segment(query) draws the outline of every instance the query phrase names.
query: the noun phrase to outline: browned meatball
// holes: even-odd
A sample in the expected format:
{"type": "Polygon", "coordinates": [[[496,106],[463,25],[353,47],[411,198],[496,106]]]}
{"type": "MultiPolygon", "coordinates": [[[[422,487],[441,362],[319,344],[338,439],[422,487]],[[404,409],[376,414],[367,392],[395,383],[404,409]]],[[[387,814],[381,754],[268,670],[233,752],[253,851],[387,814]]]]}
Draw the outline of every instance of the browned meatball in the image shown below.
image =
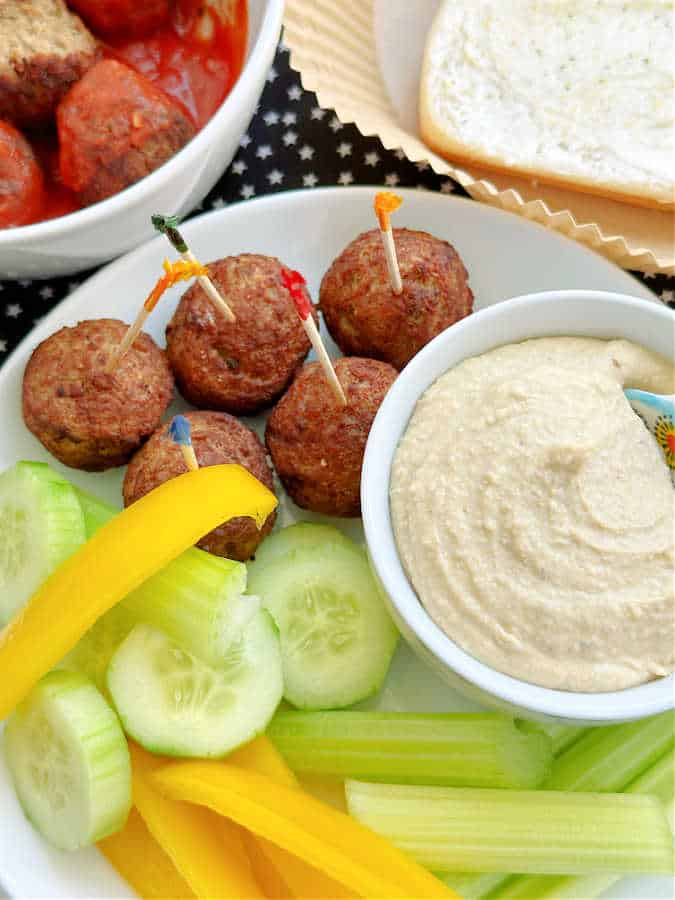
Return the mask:
{"type": "Polygon", "coordinates": [[[290,388],[274,409],[268,421],[265,438],[275,466],[287,492],[297,505],[314,511],[337,516],[358,516],[360,512],[360,477],[365,446],[374,417],[386,393],[397,376],[396,370],[384,362],[356,357],[349,357],[336,360],[335,368],[348,400],[346,408],[337,401],[318,363],[310,363],[303,366],[290,388]]]}
{"type": "Polygon", "coordinates": [[[110,376],[104,372],[111,353],[120,343],[128,328],[124,322],[112,319],[84,320],[74,327],[64,327],[41,343],[34,351],[26,367],[23,382],[23,417],[28,428],[57,459],[71,467],[93,471],[98,471],[125,464],[137,448],[157,427],[173,396],[173,379],[164,353],[147,334],[141,333],[110,376]]]}
{"type": "Polygon", "coordinates": [[[365,356],[383,360],[400,369],[433,337],[472,311],[473,295],[468,285],[466,270],[458,254],[450,244],[427,233],[405,229],[393,229],[403,287],[402,294],[396,295],[391,289],[379,230],[373,230],[360,235],[336,258],[322,280],[319,305],[331,335],[344,354],[365,356]]]}
{"type": "Polygon", "coordinates": [[[0,116],[22,127],[44,126],[49,123],[60,100],[96,61],[101,54],[96,40],[78,17],[68,10],[64,0],[0,0],[0,116]]]}
{"type": "MultiPolygon", "coordinates": [[[[272,474],[263,445],[253,431],[228,414],[209,411],[192,411],[184,414],[190,423],[192,444],[200,466],[235,463],[244,467],[268,488],[273,491],[272,474]]],[[[170,438],[168,424],[158,429],[149,440],[136,454],[128,466],[123,485],[124,505],[129,505],[162,483],[185,472],[186,468],[180,447],[170,438]]],[[[272,529],[276,514],[272,512],[260,531],[251,518],[241,517],[233,519],[213,530],[198,542],[198,546],[216,555],[242,561],[250,560],[259,544],[272,529]]]]}
{"type": "Polygon", "coordinates": [[[60,170],[62,181],[76,193],[81,203],[87,205],[111,196],[156,170],[191,139],[196,130],[181,108],[167,95],[141,74],[115,60],[106,59],[93,66],[58,105],[57,117],[60,151],[60,170]]]}
{"type": "Polygon", "coordinates": [[[168,356],[179,388],[184,397],[195,406],[221,410],[237,414],[251,414],[271,405],[285,389],[310,349],[310,344],[291,299],[281,280],[282,264],[275,258],[252,254],[241,254],[216,261],[208,265],[210,276],[236,315],[236,322],[230,323],[215,309],[199,284],[194,284],[183,296],[166,332],[168,356]]]}

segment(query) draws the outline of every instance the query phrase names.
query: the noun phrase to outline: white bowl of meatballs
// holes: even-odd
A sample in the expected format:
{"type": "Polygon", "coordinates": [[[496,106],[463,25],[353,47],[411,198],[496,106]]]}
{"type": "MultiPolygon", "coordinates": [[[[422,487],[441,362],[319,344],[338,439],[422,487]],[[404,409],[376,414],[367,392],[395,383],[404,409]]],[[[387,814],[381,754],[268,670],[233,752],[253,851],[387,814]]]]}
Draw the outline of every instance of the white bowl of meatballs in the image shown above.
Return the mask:
{"type": "Polygon", "coordinates": [[[0,278],[47,277],[72,273],[114,258],[153,235],[150,216],[158,211],[185,214],[203,199],[232,159],[259,99],[280,33],[284,0],[154,0],[139,5],[131,0],[8,0],[0,5],[0,176],[8,189],[0,199],[0,278]]]}
{"type": "Polygon", "coordinates": [[[673,536],[675,507],[666,446],[660,448],[622,393],[629,386],[669,395],[675,386],[674,314],[665,307],[623,295],[579,290],[527,295],[479,311],[436,337],[404,369],[378,411],[366,447],[362,483],[363,523],[371,561],[397,625],[415,651],[455,688],[475,701],[532,718],[550,718],[589,726],[638,719],[674,708],[673,536]]]}

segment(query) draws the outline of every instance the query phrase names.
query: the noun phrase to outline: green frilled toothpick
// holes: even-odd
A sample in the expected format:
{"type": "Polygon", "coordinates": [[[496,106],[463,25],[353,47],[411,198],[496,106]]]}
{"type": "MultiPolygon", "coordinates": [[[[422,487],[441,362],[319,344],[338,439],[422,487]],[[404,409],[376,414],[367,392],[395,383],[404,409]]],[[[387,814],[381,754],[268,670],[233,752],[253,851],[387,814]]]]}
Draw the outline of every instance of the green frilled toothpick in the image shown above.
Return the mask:
{"type": "MultiPolygon", "coordinates": [[[[158,232],[164,234],[183,259],[192,263],[198,264],[198,260],[190,250],[185,240],[178,229],[179,221],[178,216],[167,216],[156,214],[151,217],[153,225],[158,232]]],[[[234,322],[236,318],[232,310],[222,297],[211,279],[207,276],[200,276],[197,280],[209,298],[222,313],[229,322],[234,322]]]]}

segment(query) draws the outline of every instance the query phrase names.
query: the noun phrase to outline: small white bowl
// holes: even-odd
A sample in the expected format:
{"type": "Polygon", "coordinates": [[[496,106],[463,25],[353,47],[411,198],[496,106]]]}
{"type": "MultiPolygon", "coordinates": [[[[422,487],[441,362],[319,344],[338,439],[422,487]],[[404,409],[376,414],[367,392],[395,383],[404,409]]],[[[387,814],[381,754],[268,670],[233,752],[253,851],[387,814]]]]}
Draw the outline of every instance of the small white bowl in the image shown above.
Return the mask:
{"type": "Polygon", "coordinates": [[[673,675],[621,691],[600,693],[578,693],[544,688],[501,673],[466,653],[436,625],[419,601],[404,572],[398,554],[390,517],[389,496],[390,471],[395,451],[420,396],[437,378],[461,361],[501,345],[537,337],[563,335],[629,339],[673,360],[675,356],[675,316],[668,308],[619,294],[576,290],[533,294],[509,300],[475,313],[440,334],[412,359],[389,391],[375,419],[366,448],[361,487],[363,523],[372,567],[381,585],[399,629],[415,651],[452,685],[473,700],[533,718],[552,718],[580,724],[604,724],[637,719],[675,707],[675,687],[673,675]]]}
{"type": "Polygon", "coordinates": [[[153,213],[185,214],[202,200],[215,184],[235,154],[241,137],[252,118],[274,56],[280,33],[284,0],[248,0],[248,51],[242,72],[230,93],[212,118],[185,147],[150,175],[110,198],[65,216],[32,225],[0,230],[0,278],[49,277],[73,273],[112,259],[146,241],[155,234],[150,218],[153,213]]]}

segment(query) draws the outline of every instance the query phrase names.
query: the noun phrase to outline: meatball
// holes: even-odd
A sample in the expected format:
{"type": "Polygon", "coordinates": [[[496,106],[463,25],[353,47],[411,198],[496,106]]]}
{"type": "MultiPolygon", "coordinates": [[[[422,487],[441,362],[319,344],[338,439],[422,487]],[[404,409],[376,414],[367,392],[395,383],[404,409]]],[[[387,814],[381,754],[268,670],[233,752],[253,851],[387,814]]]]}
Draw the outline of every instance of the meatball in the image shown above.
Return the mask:
{"type": "Polygon", "coordinates": [[[41,126],[49,122],[58,103],[71,87],[95,62],[100,54],[96,40],[79,18],[68,10],[63,0],[1,0],[0,5],[0,117],[23,127],[41,126]]]}
{"type": "Polygon", "coordinates": [[[351,517],[360,515],[360,477],[365,446],[374,417],[385,395],[397,376],[396,370],[387,363],[358,357],[346,357],[336,360],[335,368],[348,400],[347,406],[342,406],[336,398],[318,362],[306,364],[298,374],[290,388],[274,409],[268,421],[265,438],[274,464],[287,492],[299,507],[330,515],[351,517]]]}
{"type": "Polygon", "coordinates": [[[30,146],[23,136],[8,123],[0,121],[0,228],[23,225],[32,222],[39,216],[44,196],[42,172],[30,146]]]}
{"type": "MultiPolygon", "coordinates": [[[[235,418],[225,413],[209,411],[197,411],[184,414],[190,423],[193,448],[200,466],[235,463],[244,467],[268,488],[273,491],[272,471],[267,461],[265,450],[255,433],[235,418]]],[[[129,464],[123,484],[124,505],[129,505],[162,483],[185,472],[186,468],[180,448],[169,436],[169,424],[158,429],[144,446],[138,451],[129,464]]],[[[199,541],[198,546],[216,555],[242,561],[250,559],[259,544],[273,528],[276,514],[272,512],[260,531],[251,518],[243,517],[236,518],[216,528],[199,541]]]]}
{"type": "Polygon", "coordinates": [[[115,60],[105,60],[96,64],[71,90],[60,104],[57,111],[57,122],[60,146],[60,169],[63,182],[75,192],[83,206],[111,196],[154,171],[186,144],[197,130],[182,110],[166,94],[137,72],[115,60]]]}
{"type": "Polygon", "coordinates": [[[29,429],[56,458],[66,465],[91,471],[99,471],[125,464],[135,451],[156,429],[173,396],[173,379],[164,353],[147,334],[141,333],[110,375],[104,371],[111,353],[120,343],[128,328],[124,322],[112,319],[85,320],[74,327],[64,327],[41,343],[34,351],[24,373],[22,397],[24,421],[29,429]]]}
{"type": "Polygon", "coordinates": [[[296,369],[301,365],[311,346],[297,314],[292,300],[281,280],[282,264],[275,258],[252,254],[242,254],[215,261],[208,266],[210,276],[237,317],[234,323],[228,322],[212,304],[199,284],[193,284],[183,296],[166,332],[168,355],[179,389],[185,398],[195,406],[221,410],[237,414],[251,414],[273,404],[290,382],[296,369]]]}
{"type": "Polygon", "coordinates": [[[141,3],[136,0],[69,0],[70,5],[77,11],[96,33],[105,38],[121,36],[140,37],[149,34],[166,23],[169,19],[170,7],[169,0],[145,0],[141,3]]]}
{"type": "Polygon", "coordinates": [[[400,369],[433,337],[472,311],[473,295],[468,285],[466,269],[456,251],[450,244],[427,233],[405,229],[393,229],[403,287],[402,294],[396,295],[391,289],[379,230],[373,230],[359,235],[335,260],[322,280],[319,305],[331,335],[344,354],[365,356],[383,360],[400,369]]]}

